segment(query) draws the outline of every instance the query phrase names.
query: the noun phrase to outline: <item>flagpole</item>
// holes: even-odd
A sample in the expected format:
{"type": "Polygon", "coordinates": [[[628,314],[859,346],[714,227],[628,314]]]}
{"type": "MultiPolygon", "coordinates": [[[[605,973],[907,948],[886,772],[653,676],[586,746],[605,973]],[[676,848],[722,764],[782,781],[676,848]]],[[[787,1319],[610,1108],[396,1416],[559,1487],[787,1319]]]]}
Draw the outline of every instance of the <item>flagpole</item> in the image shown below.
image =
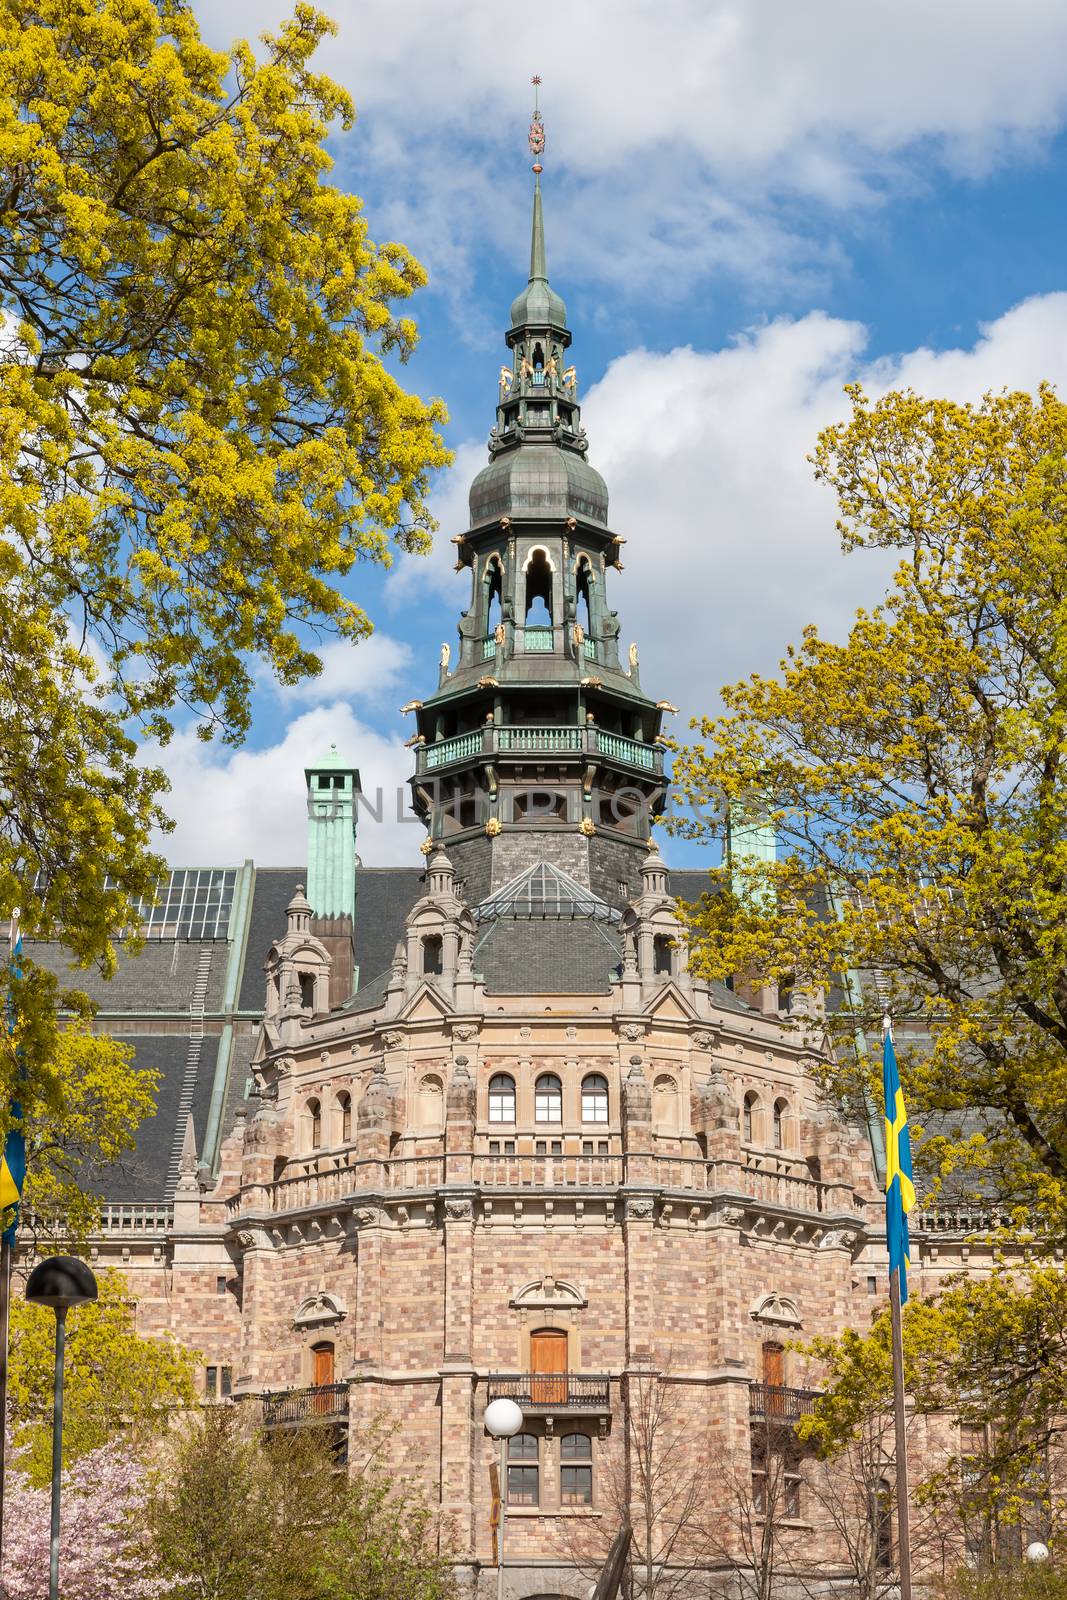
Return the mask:
{"type": "Polygon", "coordinates": [[[910,1509],[907,1456],[900,1277],[899,1268],[890,1274],[891,1334],[893,1371],[896,1485],[900,1600],[912,1600],[910,1532],[910,1509]]]}

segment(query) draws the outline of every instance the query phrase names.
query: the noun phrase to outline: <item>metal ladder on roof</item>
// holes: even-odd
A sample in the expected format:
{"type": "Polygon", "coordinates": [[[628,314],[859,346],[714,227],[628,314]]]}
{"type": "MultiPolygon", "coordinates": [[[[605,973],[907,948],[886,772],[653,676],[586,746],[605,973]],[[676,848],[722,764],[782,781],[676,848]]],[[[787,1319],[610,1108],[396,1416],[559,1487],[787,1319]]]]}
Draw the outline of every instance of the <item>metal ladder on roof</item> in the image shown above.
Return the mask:
{"type": "Polygon", "coordinates": [[[205,1004],[214,948],[208,945],[200,949],[190,1000],[190,1016],[187,1057],[175,1122],[173,1144],[166,1177],[165,1196],[172,1196],[177,1185],[184,1137],[188,1116],[192,1109],[199,1071],[204,1031],[205,1004]]]}

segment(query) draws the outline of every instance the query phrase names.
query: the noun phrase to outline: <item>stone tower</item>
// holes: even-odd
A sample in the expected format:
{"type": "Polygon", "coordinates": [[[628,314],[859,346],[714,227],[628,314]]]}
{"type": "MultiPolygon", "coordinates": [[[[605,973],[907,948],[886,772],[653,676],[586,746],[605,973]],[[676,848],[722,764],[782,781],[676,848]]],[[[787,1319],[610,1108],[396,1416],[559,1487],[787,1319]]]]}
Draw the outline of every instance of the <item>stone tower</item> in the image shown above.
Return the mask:
{"type": "Polygon", "coordinates": [[[539,163],[535,165],[529,283],[512,304],[487,464],[470,489],[470,526],[453,541],[471,577],[471,603],[460,618],[458,651],[443,647],[438,691],[418,705],[417,771],[413,779],[414,810],[427,822],[432,840],[445,842],[467,902],[475,904],[539,863],[558,869],[611,905],[620,908],[640,891],[640,863],[665,792],[660,734],[663,708],[641,691],[636,645],[620,657],[620,624],[607,595],[608,576],[620,568],[621,539],[610,531],[605,481],[588,461],[564,302],[548,283],[539,163]]]}

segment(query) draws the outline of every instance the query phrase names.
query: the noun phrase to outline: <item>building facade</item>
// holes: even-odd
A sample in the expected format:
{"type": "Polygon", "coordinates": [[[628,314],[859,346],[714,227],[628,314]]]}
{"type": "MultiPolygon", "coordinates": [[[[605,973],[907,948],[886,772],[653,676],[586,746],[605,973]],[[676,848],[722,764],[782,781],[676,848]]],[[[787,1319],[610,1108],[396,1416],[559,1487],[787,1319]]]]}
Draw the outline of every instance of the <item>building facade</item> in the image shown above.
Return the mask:
{"type": "MultiPolygon", "coordinates": [[[[135,1041],[139,1058],[165,1067],[162,1104],[126,1173],[106,1180],[105,1223],[93,1255],[128,1272],[145,1330],[171,1332],[203,1354],[205,1393],[261,1406],[267,1424],[329,1426],[355,1463],[381,1428],[396,1469],[416,1474],[446,1515],[470,1592],[493,1592],[492,1442],[480,1420],[490,1398],[515,1397],[526,1419],[506,1459],[508,1594],[580,1598],[636,1491],[634,1408],[658,1385],[664,1427],[685,1437],[673,1481],[701,1485],[692,1534],[663,1558],[723,1575],[741,1546],[705,1529],[744,1483],[757,1499],[767,1441],[811,1403],[797,1341],[866,1323],[887,1290],[880,1184],[870,1135],[821,1101],[811,1067],[823,1043],[818,1019],[780,1010],[776,993],[702,982],[689,973],[674,897],[697,898],[702,874],[668,874],[650,831],[664,800],[662,721],[671,708],[642,687],[637,647],[620,652],[620,621],[610,604],[622,564],[603,480],[588,461],[564,303],[548,284],[538,175],[528,285],[512,305],[487,464],[470,489],[470,526],[454,541],[472,593],[431,695],[414,702],[412,806],[426,826],[423,865],[389,872],[361,868],[354,852],[359,774],[334,751],[305,773],[309,838],[307,869],[174,875],[144,949],[100,996],[100,1025],[135,1041]]],[[[914,1273],[918,1282],[962,1263],[971,1219],[943,1217],[914,1273]]],[[[801,1463],[792,1468],[778,1515],[804,1540],[814,1526],[801,1463]]],[[[758,829],[746,829],[734,849],[768,849],[758,829]]]]}

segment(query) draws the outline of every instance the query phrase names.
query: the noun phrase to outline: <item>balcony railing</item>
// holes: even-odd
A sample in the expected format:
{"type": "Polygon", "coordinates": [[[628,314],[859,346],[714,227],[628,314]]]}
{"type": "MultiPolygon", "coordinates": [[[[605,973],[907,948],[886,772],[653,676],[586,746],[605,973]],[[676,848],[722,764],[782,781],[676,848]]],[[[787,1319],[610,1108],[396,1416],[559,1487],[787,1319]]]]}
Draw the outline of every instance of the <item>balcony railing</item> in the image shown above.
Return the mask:
{"type": "Polygon", "coordinates": [[[342,1419],[348,1415],[349,1405],[348,1384],[343,1382],[306,1388],[264,1393],[261,1397],[263,1409],[263,1422],[265,1426],[273,1426],[342,1419]]]}
{"type": "Polygon", "coordinates": [[[551,753],[599,755],[648,772],[662,773],[663,752],[661,747],[604,730],[590,724],[565,725],[487,726],[421,746],[417,757],[419,772],[432,771],[475,756],[491,757],[496,754],[551,753]]]}
{"type": "Polygon", "coordinates": [[[801,1417],[813,1414],[815,1401],[820,1397],[820,1392],[804,1390],[753,1381],[750,1385],[749,1402],[750,1416],[759,1420],[789,1424],[797,1422],[801,1417]]]}
{"type": "Polygon", "coordinates": [[[487,1381],[488,1399],[505,1398],[513,1400],[525,1411],[603,1412],[609,1410],[610,1381],[607,1375],[558,1374],[492,1374],[487,1381]]]}
{"type": "Polygon", "coordinates": [[[524,650],[528,653],[547,653],[553,651],[554,639],[554,629],[550,627],[525,627],[524,632],[524,650]]]}

